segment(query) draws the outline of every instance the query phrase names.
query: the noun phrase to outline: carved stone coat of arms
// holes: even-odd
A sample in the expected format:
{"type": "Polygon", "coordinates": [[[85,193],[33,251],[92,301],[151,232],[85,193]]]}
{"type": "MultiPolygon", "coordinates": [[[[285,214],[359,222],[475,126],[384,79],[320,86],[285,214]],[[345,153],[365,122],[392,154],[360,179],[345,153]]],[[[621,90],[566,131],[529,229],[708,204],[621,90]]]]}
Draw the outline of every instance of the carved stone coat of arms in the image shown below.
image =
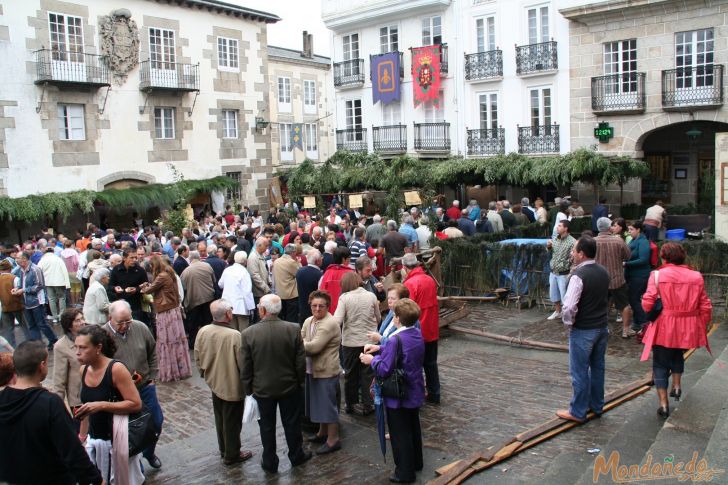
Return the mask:
{"type": "Polygon", "coordinates": [[[131,12],[125,8],[112,11],[111,15],[103,17],[100,22],[101,53],[106,57],[108,65],[114,76],[116,84],[120,85],[124,83],[130,71],[139,64],[139,32],[135,21],[131,19],[131,12]]]}

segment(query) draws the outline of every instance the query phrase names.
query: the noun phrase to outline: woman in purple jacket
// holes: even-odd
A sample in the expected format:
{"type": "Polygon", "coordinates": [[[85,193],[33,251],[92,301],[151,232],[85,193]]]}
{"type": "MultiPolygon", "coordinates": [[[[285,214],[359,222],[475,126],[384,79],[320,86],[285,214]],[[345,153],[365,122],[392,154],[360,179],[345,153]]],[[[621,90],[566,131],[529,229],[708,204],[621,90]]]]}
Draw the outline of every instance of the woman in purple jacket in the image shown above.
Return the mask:
{"type": "MultiPolygon", "coordinates": [[[[396,483],[410,483],[416,480],[415,472],[423,469],[422,437],[419,416],[419,409],[424,402],[425,392],[423,373],[424,341],[419,330],[414,326],[420,315],[420,308],[412,299],[404,298],[395,303],[393,322],[397,329],[389,338],[381,353],[377,355],[366,353],[360,355],[361,362],[371,366],[375,375],[381,378],[389,376],[397,366],[398,356],[398,348],[401,355],[402,368],[405,372],[406,397],[402,399],[384,397],[387,419],[395,465],[395,470],[389,480],[396,483]]],[[[370,349],[367,345],[365,352],[370,349]]]]}

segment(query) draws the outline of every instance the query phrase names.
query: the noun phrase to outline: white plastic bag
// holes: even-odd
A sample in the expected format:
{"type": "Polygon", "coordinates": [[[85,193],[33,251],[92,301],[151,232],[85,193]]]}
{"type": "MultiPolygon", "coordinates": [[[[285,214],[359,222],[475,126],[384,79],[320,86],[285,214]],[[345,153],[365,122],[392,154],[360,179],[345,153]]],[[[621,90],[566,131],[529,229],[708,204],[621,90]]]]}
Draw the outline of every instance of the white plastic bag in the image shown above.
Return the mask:
{"type": "Polygon", "coordinates": [[[243,423],[249,423],[255,421],[257,421],[260,417],[258,405],[256,399],[251,395],[245,397],[244,408],[243,423]]]}

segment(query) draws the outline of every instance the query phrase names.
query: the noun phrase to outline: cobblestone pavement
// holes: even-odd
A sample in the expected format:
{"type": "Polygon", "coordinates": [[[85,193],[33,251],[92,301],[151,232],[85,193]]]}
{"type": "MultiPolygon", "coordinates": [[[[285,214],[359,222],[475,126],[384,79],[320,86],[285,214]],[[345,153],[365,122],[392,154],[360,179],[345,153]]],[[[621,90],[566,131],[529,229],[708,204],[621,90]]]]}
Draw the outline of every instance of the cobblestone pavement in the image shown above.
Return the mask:
{"type": "MultiPolygon", "coordinates": [[[[439,363],[442,386],[442,405],[426,405],[421,412],[425,459],[425,468],[418,478],[423,484],[436,476],[434,470],[477,450],[481,450],[552,418],[556,409],[567,406],[571,393],[567,354],[562,352],[527,349],[443,329],[440,342],[439,363]]],[[[157,453],[164,464],[160,470],[147,469],[147,484],[280,483],[310,483],[333,484],[351,480],[361,484],[386,483],[393,466],[390,448],[385,463],[380,452],[373,414],[367,417],[341,416],[343,450],[333,454],[314,458],[302,467],[291,470],[280,420],[277,439],[280,462],[278,475],[267,475],[259,466],[262,450],[256,423],[245,424],[243,428],[243,448],[253,450],[254,458],[245,463],[231,467],[223,465],[218,455],[210,392],[203,380],[196,376],[184,381],[158,384],[158,393],[165,415],[165,422],[157,453]]],[[[539,445],[516,457],[473,477],[470,483],[537,483],[548,471],[552,461],[562,453],[583,451],[586,463],[576,464],[586,469],[592,460],[585,450],[594,446],[596,437],[603,442],[618,432],[631,410],[644,396],[607,413],[603,417],[539,445]]],[[[501,334],[557,343],[566,343],[566,335],[560,322],[547,322],[548,311],[541,309],[518,310],[495,304],[471,305],[471,313],[456,323],[501,334]]],[[[649,370],[649,363],[639,363],[640,345],[615,335],[610,337],[606,380],[607,391],[640,377],[649,370]]]]}
{"type": "MultiPolygon", "coordinates": [[[[571,391],[566,353],[518,348],[445,330],[441,339],[439,360],[443,400],[440,406],[424,406],[421,415],[425,452],[425,468],[418,478],[423,484],[436,476],[433,470],[468,454],[494,444],[552,418],[555,409],[567,406],[571,391]]],[[[209,390],[201,379],[194,377],[182,382],[159,385],[159,396],[165,411],[166,421],[158,452],[164,466],[159,470],[147,470],[148,484],[177,483],[231,483],[241,481],[259,483],[336,483],[351,480],[361,483],[386,483],[393,466],[390,448],[385,463],[380,452],[373,415],[368,417],[341,416],[343,450],[323,457],[316,456],[305,466],[292,470],[285,454],[287,450],[281,426],[278,430],[278,453],[281,460],[278,475],[268,475],[258,466],[262,451],[256,424],[245,424],[243,430],[243,447],[254,452],[254,458],[241,465],[227,467],[222,464],[217,451],[209,390]]],[[[639,398],[607,414],[602,418],[540,445],[517,457],[472,478],[471,483],[498,482],[531,483],[543,476],[554,458],[565,451],[584,450],[593,446],[595,435],[603,441],[616,432],[639,398]]],[[[516,310],[495,304],[472,305],[472,312],[457,324],[515,336],[551,342],[566,343],[566,336],[559,323],[544,321],[548,313],[542,309],[516,310]]],[[[639,344],[616,337],[611,337],[606,387],[610,390],[641,376],[648,370],[647,364],[638,361],[639,344]]]]}

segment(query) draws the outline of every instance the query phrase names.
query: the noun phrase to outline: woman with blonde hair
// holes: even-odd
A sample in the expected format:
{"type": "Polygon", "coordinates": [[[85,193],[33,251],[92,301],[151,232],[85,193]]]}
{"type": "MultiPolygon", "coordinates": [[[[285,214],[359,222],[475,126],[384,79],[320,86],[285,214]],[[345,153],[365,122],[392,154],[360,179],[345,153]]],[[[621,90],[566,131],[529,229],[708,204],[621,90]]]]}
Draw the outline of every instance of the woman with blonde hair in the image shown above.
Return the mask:
{"type": "Polygon", "coordinates": [[[156,323],[157,335],[156,346],[159,363],[159,375],[162,382],[184,379],[191,376],[191,364],[188,350],[188,342],[185,334],[180,306],[180,299],[177,285],[176,274],[171,266],[159,256],[155,255],[150,259],[150,263],[153,281],[142,285],[141,293],[153,295],[153,307],[156,314],[156,323]]]}
{"type": "Polygon", "coordinates": [[[342,330],[343,362],[345,373],[345,409],[348,414],[355,413],[361,415],[367,415],[372,413],[374,409],[369,389],[373,376],[370,367],[359,362],[359,356],[363,351],[365,346],[369,341],[367,334],[376,330],[381,318],[377,296],[363,288],[361,278],[356,272],[346,272],[341,279],[341,295],[333,317],[340,323],[342,330]],[[359,396],[361,392],[361,406],[359,396]]]}

